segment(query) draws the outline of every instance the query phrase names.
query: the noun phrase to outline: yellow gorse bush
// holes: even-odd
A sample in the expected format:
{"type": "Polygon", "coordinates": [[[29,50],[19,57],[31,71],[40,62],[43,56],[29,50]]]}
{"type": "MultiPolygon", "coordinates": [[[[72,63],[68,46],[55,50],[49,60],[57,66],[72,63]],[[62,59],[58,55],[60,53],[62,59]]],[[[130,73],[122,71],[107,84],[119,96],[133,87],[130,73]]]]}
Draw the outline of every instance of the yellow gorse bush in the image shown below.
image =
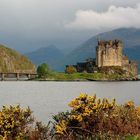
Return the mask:
{"type": "Polygon", "coordinates": [[[109,139],[106,137],[116,137],[114,136],[121,137],[126,136],[131,134],[132,135],[140,135],[140,107],[135,107],[135,106],[133,101],[129,101],[123,105],[120,105],[116,104],[116,100],[115,99],[111,100],[105,99],[97,99],[96,95],[90,96],[82,92],[79,96],[74,99],[68,104],[71,109],[71,111],[67,114],[62,115],[57,123],[55,129],[58,135],[59,134],[67,137],[70,135],[74,137],[77,136],[79,137],[84,136],[84,137],[90,135],[97,137],[103,136],[104,138],[102,139],[109,139]],[[64,123],[63,127],[62,127],[62,121],[66,122],[64,123]],[[57,129],[60,127],[62,129],[57,129]]]}
{"type": "Polygon", "coordinates": [[[27,125],[31,123],[33,120],[32,116],[31,118],[31,113],[32,113],[30,109],[29,108],[25,109],[21,109],[19,105],[15,106],[8,106],[10,107],[3,106],[2,110],[0,112],[0,135],[2,138],[6,138],[8,139],[10,137],[15,139],[20,138],[20,139],[24,138],[25,134],[27,133],[26,130],[27,125]]]}
{"type": "Polygon", "coordinates": [[[62,134],[66,133],[67,131],[67,129],[69,122],[75,121],[75,122],[77,121],[79,123],[83,121],[86,117],[90,117],[92,114],[96,114],[99,110],[104,109],[109,109],[113,108],[114,105],[115,107],[115,102],[114,98],[110,103],[107,99],[105,99],[101,101],[100,99],[96,99],[96,95],[92,96],[90,96],[84,93],[81,93],[78,97],[71,101],[68,105],[72,108],[72,112],[71,115],[69,115],[67,119],[68,119],[67,122],[63,123],[61,123],[65,120],[60,121],[55,127],[57,133],[62,134]]]}
{"type": "Polygon", "coordinates": [[[55,122],[53,122],[50,129],[50,123],[46,126],[39,122],[35,122],[32,116],[32,112],[29,108],[23,109],[18,105],[16,106],[3,106],[0,112],[0,140],[47,140],[51,138],[58,139],[67,139],[65,140],[82,139],[87,140],[92,139],[96,139],[107,140],[116,139],[120,140],[124,139],[128,136],[134,136],[135,139],[140,139],[140,106],[135,106],[134,101],[129,101],[122,105],[118,105],[115,100],[101,99],[103,100],[97,98],[96,95],[90,96],[86,94],[82,93],[78,97],[72,100],[69,104],[71,110],[66,112],[62,112],[55,116],[54,117],[55,122]]]}
{"type": "MultiPolygon", "coordinates": [[[[49,125],[44,125],[40,122],[35,122],[35,121],[32,115],[32,112],[29,107],[24,109],[21,108],[20,105],[15,105],[17,106],[3,106],[1,110],[0,111],[0,140],[48,140],[50,136],[49,123],[47,124],[49,125]]],[[[64,127],[63,128],[64,130],[64,127]]]]}
{"type": "Polygon", "coordinates": [[[113,108],[114,105],[115,107],[115,99],[111,100],[113,101],[106,100],[108,99],[103,99],[101,103],[101,100],[96,98],[96,95],[92,96],[86,95],[88,94],[81,93],[79,97],[76,98],[69,103],[70,108],[71,107],[73,111],[77,111],[77,113],[81,113],[81,116],[83,113],[83,116],[90,116],[90,114],[97,112],[102,109],[109,109],[113,108]]]}

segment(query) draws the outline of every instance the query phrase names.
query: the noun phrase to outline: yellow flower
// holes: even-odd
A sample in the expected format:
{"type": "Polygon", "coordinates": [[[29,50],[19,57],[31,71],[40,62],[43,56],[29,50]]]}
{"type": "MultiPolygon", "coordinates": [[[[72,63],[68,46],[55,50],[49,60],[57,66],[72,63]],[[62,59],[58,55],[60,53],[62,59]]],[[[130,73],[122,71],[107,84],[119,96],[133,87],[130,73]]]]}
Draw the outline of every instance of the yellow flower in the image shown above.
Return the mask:
{"type": "Polygon", "coordinates": [[[134,106],[134,102],[132,101],[128,101],[126,104],[126,106],[130,107],[134,106]]]}
{"type": "Polygon", "coordinates": [[[109,104],[108,103],[104,103],[103,105],[103,109],[108,109],[109,108],[109,104]]]}
{"type": "Polygon", "coordinates": [[[63,134],[64,134],[63,129],[61,126],[57,125],[55,126],[56,132],[56,133],[63,134]]]}
{"type": "Polygon", "coordinates": [[[83,113],[83,116],[89,116],[89,114],[87,113],[83,113]]]}
{"type": "Polygon", "coordinates": [[[140,107],[139,105],[136,109],[137,112],[140,113],[140,107]]]}
{"type": "Polygon", "coordinates": [[[72,115],[71,114],[70,119],[76,119],[76,115],[72,115]]]}
{"type": "Polygon", "coordinates": [[[89,115],[92,113],[92,110],[87,107],[85,107],[85,114],[86,112],[88,116],[89,115]]]}
{"type": "Polygon", "coordinates": [[[76,120],[80,122],[83,120],[82,116],[80,115],[71,115],[70,118],[72,120],[76,120]]]}
{"type": "Polygon", "coordinates": [[[55,125],[56,132],[60,134],[68,133],[66,131],[67,127],[66,123],[63,119],[59,124],[55,125]]]}
{"type": "Polygon", "coordinates": [[[71,107],[75,107],[79,105],[79,101],[76,99],[75,99],[71,101],[68,105],[71,107]]]}
{"type": "Polygon", "coordinates": [[[96,98],[96,96],[88,96],[87,98],[88,102],[94,102],[96,98]]]}
{"type": "Polygon", "coordinates": [[[82,92],[78,98],[79,99],[86,99],[87,98],[87,94],[83,93],[82,92]]]}
{"type": "Polygon", "coordinates": [[[77,118],[77,119],[80,123],[83,119],[81,115],[78,115],[77,118]]]}

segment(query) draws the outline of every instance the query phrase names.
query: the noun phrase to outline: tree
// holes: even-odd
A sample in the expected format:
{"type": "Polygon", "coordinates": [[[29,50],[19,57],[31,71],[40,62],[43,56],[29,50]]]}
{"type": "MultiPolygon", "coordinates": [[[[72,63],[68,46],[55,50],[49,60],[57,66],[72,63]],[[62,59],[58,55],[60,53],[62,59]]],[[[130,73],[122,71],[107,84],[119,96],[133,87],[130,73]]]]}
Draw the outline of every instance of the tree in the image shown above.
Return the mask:
{"type": "Polygon", "coordinates": [[[42,64],[39,66],[38,65],[37,72],[37,73],[40,78],[44,78],[47,77],[50,72],[50,70],[47,64],[44,63],[42,64]]]}
{"type": "Polygon", "coordinates": [[[72,74],[77,72],[76,68],[74,66],[70,65],[68,67],[67,65],[65,72],[69,74],[72,74]]]}

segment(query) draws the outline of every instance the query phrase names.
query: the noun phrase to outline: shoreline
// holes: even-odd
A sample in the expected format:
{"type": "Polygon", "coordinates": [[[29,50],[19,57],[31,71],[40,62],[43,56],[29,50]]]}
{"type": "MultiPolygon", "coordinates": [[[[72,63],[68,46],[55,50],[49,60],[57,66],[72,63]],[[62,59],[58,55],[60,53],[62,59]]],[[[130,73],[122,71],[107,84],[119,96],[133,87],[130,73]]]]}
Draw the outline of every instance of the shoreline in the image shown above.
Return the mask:
{"type": "Polygon", "coordinates": [[[109,79],[101,79],[97,80],[93,79],[69,79],[65,80],[64,78],[64,80],[60,79],[61,80],[57,79],[17,79],[19,80],[13,79],[7,79],[3,80],[0,80],[2,82],[7,81],[11,82],[9,81],[13,82],[11,81],[38,81],[39,82],[43,81],[46,82],[44,81],[49,82],[125,82],[129,81],[127,82],[131,81],[135,82],[140,81],[140,79],[131,79],[133,80],[127,79],[119,79],[121,80],[117,79],[119,80],[112,79],[108,80],[109,79]]]}
{"type": "Polygon", "coordinates": [[[39,82],[43,81],[46,82],[44,81],[50,82],[48,81],[53,82],[126,82],[129,81],[127,82],[131,81],[135,82],[140,81],[140,79],[134,80],[96,80],[90,79],[86,79],[80,80],[82,79],[72,80],[53,80],[49,79],[43,80],[44,79],[40,80],[26,80],[29,81],[41,81],[39,82]]]}

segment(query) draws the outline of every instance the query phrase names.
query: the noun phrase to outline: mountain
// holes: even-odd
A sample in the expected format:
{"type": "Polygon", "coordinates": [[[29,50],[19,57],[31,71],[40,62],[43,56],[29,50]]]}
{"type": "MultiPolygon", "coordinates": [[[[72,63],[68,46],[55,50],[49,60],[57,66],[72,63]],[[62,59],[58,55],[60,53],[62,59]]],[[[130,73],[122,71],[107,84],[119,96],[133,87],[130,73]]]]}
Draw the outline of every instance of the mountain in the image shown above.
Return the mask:
{"type": "Polygon", "coordinates": [[[48,63],[49,66],[53,69],[59,71],[64,71],[65,67],[65,65],[71,64],[75,64],[78,62],[84,61],[85,59],[90,58],[95,58],[96,54],[95,55],[96,51],[97,41],[98,39],[102,40],[106,40],[119,39],[123,41],[124,45],[124,53],[129,56],[130,59],[136,60],[140,62],[140,29],[132,28],[119,28],[121,29],[117,29],[99,34],[92,37],[86,41],[85,41],[80,45],[74,48],[76,48],[74,50],[66,55],[63,54],[61,50],[52,45],[47,47],[41,48],[33,52],[26,54],[25,54],[34,64],[38,65],[42,63],[48,63]]]}
{"type": "Polygon", "coordinates": [[[3,45],[0,45],[0,72],[31,72],[35,73],[35,67],[30,60],[29,60],[24,56],[20,54],[14,50],[11,49],[3,45]]]}
{"type": "Polygon", "coordinates": [[[125,53],[130,57],[128,58],[136,60],[140,62],[140,29],[132,28],[120,28],[115,30],[103,33],[97,35],[92,37],[91,38],[80,45],[74,50],[66,56],[65,57],[61,63],[60,67],[63,69],[65,68],[65,65],[70,64],[76,64],[76,62],[84,61],[86,59],[91,57],[95,57],[97,42],[98,39],[103,40],[119,39],[123,41],[124,45],[124,53],[125,53]]]}
{"type": "Polygon", "coordinates": [[[33,52],[31,52],[24,55],[26,56],[36,65],[38,65],[42,63],[47,63],[51,69],[57,70],[61,70],[59,68],[59,64],[64,57],[64,55],[61,50],[60,50],[53,45],[49,45],[51,46],[41,48],[33,52]]]}

